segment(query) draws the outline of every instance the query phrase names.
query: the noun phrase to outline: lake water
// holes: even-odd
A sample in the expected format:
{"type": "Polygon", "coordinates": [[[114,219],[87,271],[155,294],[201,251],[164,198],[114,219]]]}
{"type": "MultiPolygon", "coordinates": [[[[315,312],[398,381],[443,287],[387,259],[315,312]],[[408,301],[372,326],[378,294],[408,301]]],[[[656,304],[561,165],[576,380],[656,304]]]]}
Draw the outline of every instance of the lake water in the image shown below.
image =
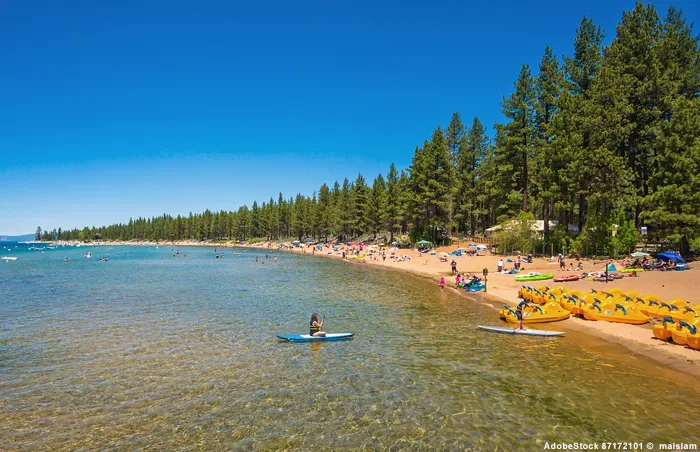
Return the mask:
{"type": "Polygon", "coordinates": [[[227,248],[224,259],[216,259],[212,248],[181,248],[179,258],[167,247],[67,247],[42,252],[0,243],[0,256],[19,256],[18,261],[0,261],[0,450],[146,449],[168,450],[291,449],[295,450],[384,449],[541,449],[546,442],[599,442],[603,441],[700,442],[697,386],[676,384],[671,378],[644,370],[649,363],[640,358],[635,365],[581,347],[571,340],[504,336],[476,331],[475,324],[498,324],[497,312],[446,290],[442,294],[431,281],[395,272],[378,270],[318,257],[280,254],[276,264],[261,251],[248,251],[237,257],[227,248]],[[306,333],[312,311],[325,315],[327,332],[355,331],[354,340],[329,343],[284,343],[275,338],[278,333],[306,333]],[[81,256],[90,250],[92,259],[81,256]]]}

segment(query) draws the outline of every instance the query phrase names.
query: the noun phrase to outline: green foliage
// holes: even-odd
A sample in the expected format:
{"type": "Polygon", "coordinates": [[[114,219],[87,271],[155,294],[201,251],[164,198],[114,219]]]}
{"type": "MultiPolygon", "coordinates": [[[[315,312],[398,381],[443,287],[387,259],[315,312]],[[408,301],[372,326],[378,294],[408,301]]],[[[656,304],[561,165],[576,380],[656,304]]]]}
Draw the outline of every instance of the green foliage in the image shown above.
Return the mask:
{"type": "Polygon", "coordinates": [[[614,255],[626,255],[632,252],[639,239],[639,235],[632,219],[625,219],[625,215],[621,212],[616,216],[616,224],[611,226],[612,232],[611,246],[612,246],[614,255]]]}
{"type": "Polygon", "coordinates": [[[506,220],[500,224],[501,229],[495,233],[494,237],[497,243],[499,252],[504,253],[510,253],[518,250],[525,254],[535,252],[535,248],[537,240],[537,236],[533,228],[535,221],[534,215],[529,212],[520,212],[515,219],[506,220]]]}

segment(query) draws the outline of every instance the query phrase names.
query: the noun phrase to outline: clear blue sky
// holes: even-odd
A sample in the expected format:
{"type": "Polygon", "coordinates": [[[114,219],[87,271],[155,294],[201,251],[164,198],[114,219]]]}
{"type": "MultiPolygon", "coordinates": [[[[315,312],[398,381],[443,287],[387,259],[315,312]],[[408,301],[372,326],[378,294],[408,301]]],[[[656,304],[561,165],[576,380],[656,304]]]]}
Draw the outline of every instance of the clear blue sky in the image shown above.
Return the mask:
{"type": "MultiPolygon", "coordinates": [[[[437,125],[445,126],[457,110],[467,126],[476,115],[490,128],[501,119],[499,102],[511,89],[523,62],[536,68],[547,44],[559,55],[571,54],[574,34],[584,14],[602,26],[610,41],[623,10],[631,9],[635,2],[618,0],[524,2],[510,1],[490,2],[205,2],[3,2],[0,26],[0,234],[30,234],[38,226],[72,228],[128,221],[129,217],[234,209],[243,204],[301,193],[309,195],[321,185],[362,173],[370,181],[394,161],[401,170],[409,164],[414,148],[428,138],[437,125]]],[[[677,1],[690,21],[700,24],[698,1],[677,1]]],[[[663,17],[670,2],[654,2],[663,17]]]]}

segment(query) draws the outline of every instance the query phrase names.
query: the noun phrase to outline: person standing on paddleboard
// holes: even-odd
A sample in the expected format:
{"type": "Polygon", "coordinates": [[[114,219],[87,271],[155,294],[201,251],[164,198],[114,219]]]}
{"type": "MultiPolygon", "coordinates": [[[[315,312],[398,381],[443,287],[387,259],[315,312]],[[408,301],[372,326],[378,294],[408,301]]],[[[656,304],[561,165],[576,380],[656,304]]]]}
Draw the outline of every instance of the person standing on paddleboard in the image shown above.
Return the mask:
{"type": "Polygon", "coordinates": [[[313,313],[311,317],[310,324],[310,329],[309,336],[325,336],[326,332],[322,330],[325,319],[318,323],[318,313],[313,313]]]}
{"type": "Polygon", "coordinates": [[[517,330],[522,330],[523,328],[523,311],[526,306],[527,306],[527,302],[523,299],[517,306],[515,313],[518,320],[518,326],[517,330]]]}

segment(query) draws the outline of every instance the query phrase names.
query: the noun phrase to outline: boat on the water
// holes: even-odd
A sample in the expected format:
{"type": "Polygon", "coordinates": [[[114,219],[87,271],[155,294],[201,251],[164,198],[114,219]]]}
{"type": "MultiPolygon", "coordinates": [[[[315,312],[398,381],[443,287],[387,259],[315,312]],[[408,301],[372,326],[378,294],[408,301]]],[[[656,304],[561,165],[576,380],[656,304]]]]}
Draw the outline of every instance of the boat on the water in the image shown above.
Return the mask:
{"type": "Polygon", "coordinates": [[[5,257],[0,258],[1,260],[12,261],[17,260],[17,257],[9,257],[5,256],[5,257]]]}

